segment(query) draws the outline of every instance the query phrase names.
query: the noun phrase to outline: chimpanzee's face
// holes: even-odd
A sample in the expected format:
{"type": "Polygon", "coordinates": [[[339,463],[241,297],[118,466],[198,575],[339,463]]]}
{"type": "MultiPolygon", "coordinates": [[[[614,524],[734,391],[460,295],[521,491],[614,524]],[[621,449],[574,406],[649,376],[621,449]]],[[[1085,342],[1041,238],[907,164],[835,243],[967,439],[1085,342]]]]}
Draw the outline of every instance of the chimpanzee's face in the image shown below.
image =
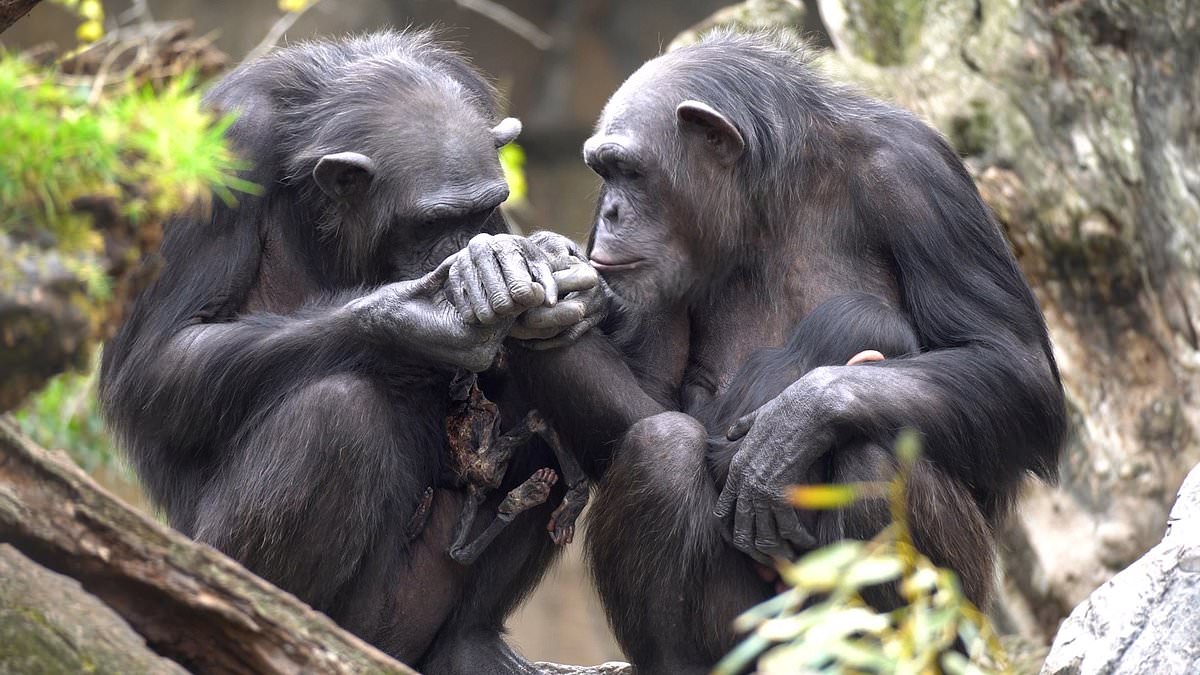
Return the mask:
{"type": "Polygon", "coordinates": [[[690,290],[700,288],[732,259],[744,223],[733,167],[745,148],[740,135],[726,118],[706,104],[690,100],[675,101],[654,85],[653,61],[650,74],[639,71],[609,100],[594,136],[584,144],[584,160],[603,180],[589,250],[590,260],[616,294],[630,304],[653,308],[683,300],[690,290]]]}
{"type": "Polygon", "coordinates": [[[492,127],[477,111],[458,101],[442,101],[443,107],[429,106],[418,116],[408,116],[402,123],[387,126],[356,140],[349,151],[324,155],[312,173],[319,187],[334,203],[339,245],[366,283],[416,278],[432,270],[446,258],[462,249],[475,234],[507,232],[507,225],[498,207],[510,194],[498,158],[497,149],[517,136],[521,124],[511,117],[492,127]]]}

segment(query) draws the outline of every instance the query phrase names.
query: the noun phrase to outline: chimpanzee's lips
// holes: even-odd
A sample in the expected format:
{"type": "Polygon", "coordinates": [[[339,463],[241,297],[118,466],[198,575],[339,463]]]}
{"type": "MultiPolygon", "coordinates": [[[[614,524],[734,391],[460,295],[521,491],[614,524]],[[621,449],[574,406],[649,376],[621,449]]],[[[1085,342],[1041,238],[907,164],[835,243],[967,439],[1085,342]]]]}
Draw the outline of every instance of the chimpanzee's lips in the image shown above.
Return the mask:
{"type": "Polygon", "coordinates": [[[639,265],[645,258],[618,260],[603,254],[598,255],[594,251],[590,258],[591,265],[598,271],[603,273],[631,269],[639,265]]]}

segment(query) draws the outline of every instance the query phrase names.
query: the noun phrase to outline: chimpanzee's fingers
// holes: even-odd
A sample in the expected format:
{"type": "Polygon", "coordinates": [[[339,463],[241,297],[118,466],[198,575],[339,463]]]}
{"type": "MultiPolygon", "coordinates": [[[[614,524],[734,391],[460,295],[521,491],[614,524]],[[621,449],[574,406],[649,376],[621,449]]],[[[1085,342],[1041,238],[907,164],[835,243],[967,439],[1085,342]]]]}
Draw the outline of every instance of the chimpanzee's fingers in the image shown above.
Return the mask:
{"type": "Polygon", "coordinates": [[[761,563],[767,565],[772,565],[771,558],[758,551],[755,545],[755,537],[756,525],[755,510],[752,499],[747,495],[743,495],[738,501],[734,514],[734,527],[732,539],[734,547],[761,563]]]}
{"type": "MultiPolygon", "coordinates": [[[[492,239],[489,235],[476,235],[468,245],[472,265],[475,269],[481,283],[491,313],[500,316],[506,316],[517,313],[519,309],[510,294],[510,290],[500,266],[492,239]]],[[[476,306],[476,312],[484,323],[489,323],[483,318],[476,306]]]]}
{"type": "Polygon", "coordinates": [[[526,349],[537,350],[536,346],[542,342],[557,337],[563,330],[559,327],[533,328],[527,327],[518,322],[510,333],[509,338],[515,341],[526,349]]]}
{"type": "Polygon", "coordinates": [[[719,497],[716,505],[714,509],[714,516],[721,519],[725,519],[732,514],[734,506],[736,502],[740,487],[740,472],[735,471],[731,466],[726,483],[719,497]]]}
{"type": "Polygon", "coordinates": [[[813,533],[811,533],[802,525],[794,508],[787,504],[775,504],[774,509],[775,521],[778,527],[780,536],[799,551],[807,551],[817,548],[817,541],[813,533]]]}
{"type": "Polygon", "coordinates": [[[549,262],[543,259],[530,260],[529,267],[533,274],[533,279],[545,289],[545,306],[550,307],[554,307],[557,303],[562,292],[554,276],[553,271],[549,262]]]}
{"type": "Polygon", "coordinates": [[[572,344],[577,341],[586,333],[596,326],[603,317],[597,316],[587,318],[557,335],[553,332],[539,340],[521,341],[520,343],[523,347],[532,351],[541,351],[555,349],[572,344]]]}
{"type": "Polygon", "coordinates": [[[756,409],[735,421],[729,428],[726,433],[727,440],[732,441],[739,440],[747,434],[754,423],[759,411],[756,409]]]}
{"type": "Polygon", "coordinates": [[[485,292],[478,267],[473,260],[464,261],[461,268],[462,274],[462,286],[466,296],[470,302],[472,310],[479,322],[486,325],[493,323],[498,319],[485,292]]]}
{"type": "Polygon", "coordinates": [[[754,548],[760,553],[774,559],[792,560],[795,554],[790,545],[780,535],[775,516],[769,503],[765,501],[758,501],[755,507],[755,529],[754,548]]]}
{"type": "Polygon", "coordinates": [[[554,271],[560,268],[561,264],[555,253],[539,245],[532,238],[521,238],[516,240],[524,252],[528,267],[532,273],[534,280],[542,285],[545,290],[545,306],[552,306],[556,304],[562,293],[553,275],[554,271]]]}
{"type": "Polygon", "coordinates": [[[421,278],[418,282],[418,292],[430,293],[442,288],[450,276],[454,264],[459,260],[460,256],[456,253],[449,256],[436,268],[421,278]]]}
{"type": "Polygon", "coordinates": [[[538,307],[529,310],[520,317],[519,322],[525,328],[536,329],[556,327],[560,330],[576,324],[585,318],[586,308],[579,300],[566,300],[553,307],[538,307]]]}
{"type": "Polygon", "coordinates": [[[563,270],[557,271],[553,275],[558,287],[559,293],[564,294],[573,292],[590,290],[597,285],[599,278],[598,272],[589,264],[581,263],[572,265],[563,270]]]}
{"type": "Polygon", "coordinates": [[[514,313],[532,307],[540,306],[546,298],[545,287],[536,281],[531,273],[531,260],[526,256],[525,247],[512,237],[498,237],[491,240],[491,246],[503,277],[514,313]]]}
{"type": "Polygon", "coordinates": [[[876,350],[864,350],[856,354],[848,361],[846,365],[856,365],[861,363],[881,361],[885,360],[884,354],[876,350]]]}
{"type": "Polygon", "coordinates": [[[471,304],[466,295],[465,282],[462,267],[470,262],[463,259],[458,259],[452,265],[443,286],[446,296],[465,323],[477,323],[477,319],[472,309],[471,304]]]}

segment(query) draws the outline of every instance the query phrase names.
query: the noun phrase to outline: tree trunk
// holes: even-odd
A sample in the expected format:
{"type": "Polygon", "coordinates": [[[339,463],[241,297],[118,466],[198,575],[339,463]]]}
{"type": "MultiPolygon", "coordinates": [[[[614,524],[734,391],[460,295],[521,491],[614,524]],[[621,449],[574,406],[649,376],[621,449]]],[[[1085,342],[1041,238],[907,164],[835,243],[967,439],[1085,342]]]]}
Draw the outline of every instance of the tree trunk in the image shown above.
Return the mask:
{"type": "Polygon", "coordinates": [[[103,491],[66,457],[45,452],[21,436],[10,419],[0,417],[0,545],[0,600],[0,671],[26,672],[25,665],[68,665],[74,662],[119,665],[110,672],[175,672],[171,661],[193,672],[248,673],[414,673],[358,639],[288,594],[263,581],[217,551],[191,540],[131,509],[103,491]]]}
{"type": "Polygon", "coordinates": [[[41,0],[0,0],[0,34],[18,20],[30,12],[41,0]]]}
{"type": "MultiPolygon", "coordinates": [[[[1048,639],[1071,607],[1154,544],[1183,475],[1200,459],[1200,170],[1200,5],[1184,1],[1083,0],[1067,3],[996,0],[939,0],[935,2],[819,0],[820,17],[833,46],[819,62],[837,79],[857,83],[870,92],[914,111],[946,134],[962,154],[1002,225],[1046,313],[1068,397],[1075,432],[1063,460],[1061,486],[1031,485],[1018,518],[1003,534],[1005,591],[999,609],[1001,627],[1048,639]]],[[[812,17],[797,0],[752,0],[723,12],[718,22],[744,28],[778,24],[799,34],[812,17]]]]}

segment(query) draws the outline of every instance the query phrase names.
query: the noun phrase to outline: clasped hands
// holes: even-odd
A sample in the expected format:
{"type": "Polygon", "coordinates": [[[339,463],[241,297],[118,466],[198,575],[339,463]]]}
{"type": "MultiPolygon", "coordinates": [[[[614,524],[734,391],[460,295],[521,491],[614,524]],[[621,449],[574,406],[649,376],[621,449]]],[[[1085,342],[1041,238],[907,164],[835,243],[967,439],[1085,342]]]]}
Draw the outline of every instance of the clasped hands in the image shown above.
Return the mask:
{"type": "Polygon", "coordinates": [[[505,234],[477,234],[464,249],[448,257],[435,270],[418,279],[390,284],[348,304],[347,308],[368,333],[381,334],[429,358],[477,372],[488,369],[506,339],[513,339],[528,349],[550,349],[574,342],[604,318],[606,307],[604,284],[578,247],[564,236],[540,231],[527,238],[505,234]]]}

